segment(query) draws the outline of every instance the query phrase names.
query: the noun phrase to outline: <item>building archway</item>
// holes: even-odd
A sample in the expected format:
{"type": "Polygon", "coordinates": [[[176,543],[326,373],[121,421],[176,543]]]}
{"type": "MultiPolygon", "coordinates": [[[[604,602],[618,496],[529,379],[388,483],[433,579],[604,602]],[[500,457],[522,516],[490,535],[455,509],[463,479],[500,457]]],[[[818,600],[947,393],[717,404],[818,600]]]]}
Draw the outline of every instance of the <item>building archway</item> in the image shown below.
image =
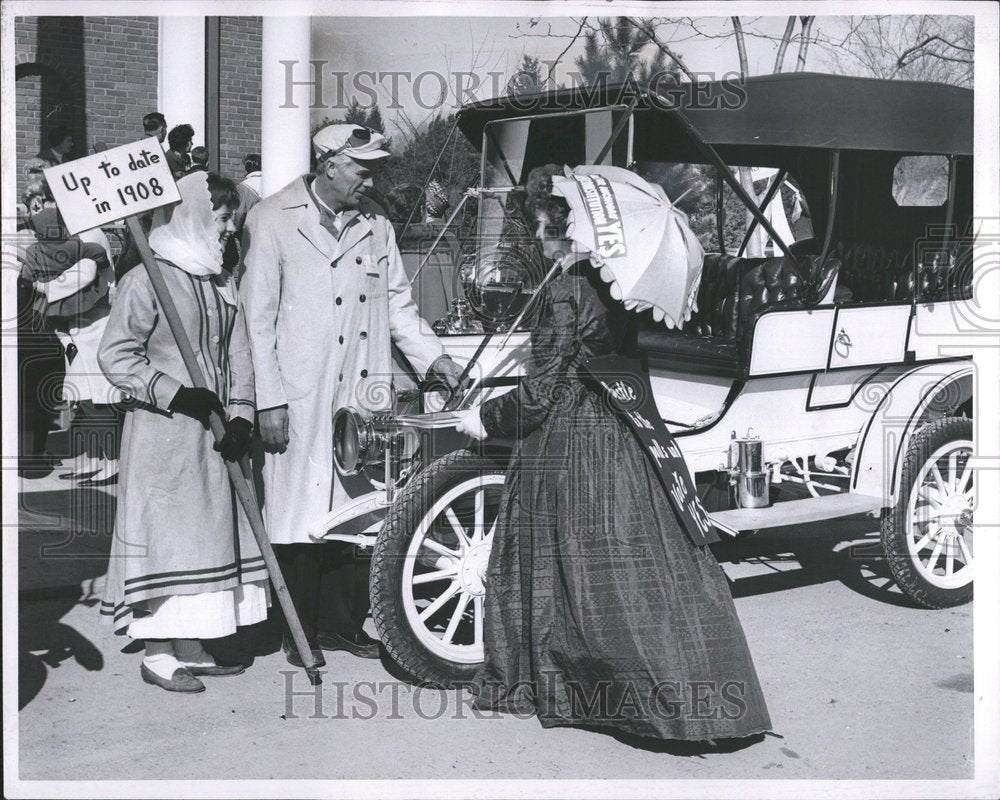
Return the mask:
{"type": "Polygon", "coordinates": [[[24,164],[42,149],[48,146],[47,138],[50,132],[57,127],[66,127],[73,133],[75,144],[74,157],[85,149],[84,108],[79,101],[78,94],[57,68],[45,63],[36,61],[17,64],[15,71],[16,121],[16,147],[18,170],[17,188],[20,194],[25,182],[24,164]]]}

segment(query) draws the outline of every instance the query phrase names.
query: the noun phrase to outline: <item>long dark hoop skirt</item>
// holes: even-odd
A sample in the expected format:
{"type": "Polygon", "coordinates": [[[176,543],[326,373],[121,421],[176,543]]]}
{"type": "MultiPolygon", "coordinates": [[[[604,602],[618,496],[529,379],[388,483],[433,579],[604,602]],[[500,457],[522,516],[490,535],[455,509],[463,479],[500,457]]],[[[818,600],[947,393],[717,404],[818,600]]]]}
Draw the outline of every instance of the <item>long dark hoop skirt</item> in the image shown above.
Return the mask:
{"type": "Polygon", "coordinates": [[[684,740],[747,736],[769,730],[771,725],[759,682],[724,574],[710,551],[693,545],[682,530],[661,484],[631,431],[592,393],[576,382],[566,404],[523,442],[509,473],[489,565],[485,617],[486,662],[473,681],[476,707],[537,715],[544,727],[578,724],[613,728],[633,735],[684,740]]]}

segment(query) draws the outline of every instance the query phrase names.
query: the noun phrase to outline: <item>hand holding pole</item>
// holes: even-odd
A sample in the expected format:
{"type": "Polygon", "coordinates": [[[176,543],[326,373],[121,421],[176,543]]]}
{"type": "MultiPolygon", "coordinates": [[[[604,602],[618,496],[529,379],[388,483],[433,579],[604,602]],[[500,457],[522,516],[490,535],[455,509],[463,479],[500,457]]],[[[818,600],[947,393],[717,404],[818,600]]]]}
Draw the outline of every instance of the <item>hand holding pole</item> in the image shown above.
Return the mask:
{"type": "MultiPolygon", "coordinates": [[[[254,493],[249,461],[245,454],[238,464],[230,461],[225,462],[238,500],[246,515],[264,560],[272,584],[289,626],[295,644],[312,684],[317,685],[322,681],[314,658],[267,535],[254,493]]],[[[200,367],[166,283],[137,218],[133,216],[125,220],[138,249],[160,307],[176,342],[194,387],[208,388],[200,367]]],[[[216,412],[209,416],[210,428],[217,444],[225,437],[225,420],[216,412]]]]}

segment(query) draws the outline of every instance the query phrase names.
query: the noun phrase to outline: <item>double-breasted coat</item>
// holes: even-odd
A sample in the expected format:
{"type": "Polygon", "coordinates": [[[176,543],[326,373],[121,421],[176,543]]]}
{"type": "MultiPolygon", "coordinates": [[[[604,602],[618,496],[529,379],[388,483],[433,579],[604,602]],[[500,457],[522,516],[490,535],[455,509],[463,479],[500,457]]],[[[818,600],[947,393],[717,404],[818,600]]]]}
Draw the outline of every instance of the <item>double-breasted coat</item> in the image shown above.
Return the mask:
{"type": "Polygon", "coordinates": [[[391,347],[394,342],[422,376],[444,350],[414,304],[391,224],[374,204],[364,203],[358,211],[341,214],[339,236],[333,233],[304,176],[254,206],[246,222],[245,272],[240,287],[247,318],[259,410],[288,406],[289,440],[285,452],[266,455],[264,462],[264,519],[272,543],[311,543],[310,531],[327,513],[352,496],[333,468],[333,413],[345,405],[373,411],[388,408],[393,367],[391,347]]]}

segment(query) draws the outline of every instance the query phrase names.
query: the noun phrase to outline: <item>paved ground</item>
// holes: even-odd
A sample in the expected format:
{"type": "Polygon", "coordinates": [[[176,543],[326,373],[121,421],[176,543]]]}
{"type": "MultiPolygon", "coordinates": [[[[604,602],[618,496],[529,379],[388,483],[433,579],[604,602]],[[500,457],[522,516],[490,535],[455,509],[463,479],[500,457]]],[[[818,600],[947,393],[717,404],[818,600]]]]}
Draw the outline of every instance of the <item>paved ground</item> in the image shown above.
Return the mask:
{"type": "Polygon", "coordinates": [[[853,520],[759,536],[727,545],[718,555],[735,583],[734,594],[779,738],[767,737],[740,750],[695,752],[679,746],[654,747],[577,729],[543,730],[535,720],[475,715],[460,694],[416,689],[393,678],[391,665],[332,653],[317,715],[315,694],[288,697],[288,690],[310,692],[305,676],[285,664],[270,624],[259,625],[244,644],[258,653],[249,671],[240,677],[210,680],[207,692],[194,696],[171,695],[140,682],[137,650],[99,625],[96,605],[106,561],[111,496],[83,495],[53,477],[24,483],[19,559],[23,593],[20,608],[20,775],[21,779],[414,778],[966,778],[972,775],[972,606],[933,612],[913,608],[867,569],[866,550],[847,547],[874,529],[871,520],[853,520]],[[83,589],[52,596],[53,587],[68,585],[83,589]],[[77,513],[85,524],[66,524],[77,513]]]}

